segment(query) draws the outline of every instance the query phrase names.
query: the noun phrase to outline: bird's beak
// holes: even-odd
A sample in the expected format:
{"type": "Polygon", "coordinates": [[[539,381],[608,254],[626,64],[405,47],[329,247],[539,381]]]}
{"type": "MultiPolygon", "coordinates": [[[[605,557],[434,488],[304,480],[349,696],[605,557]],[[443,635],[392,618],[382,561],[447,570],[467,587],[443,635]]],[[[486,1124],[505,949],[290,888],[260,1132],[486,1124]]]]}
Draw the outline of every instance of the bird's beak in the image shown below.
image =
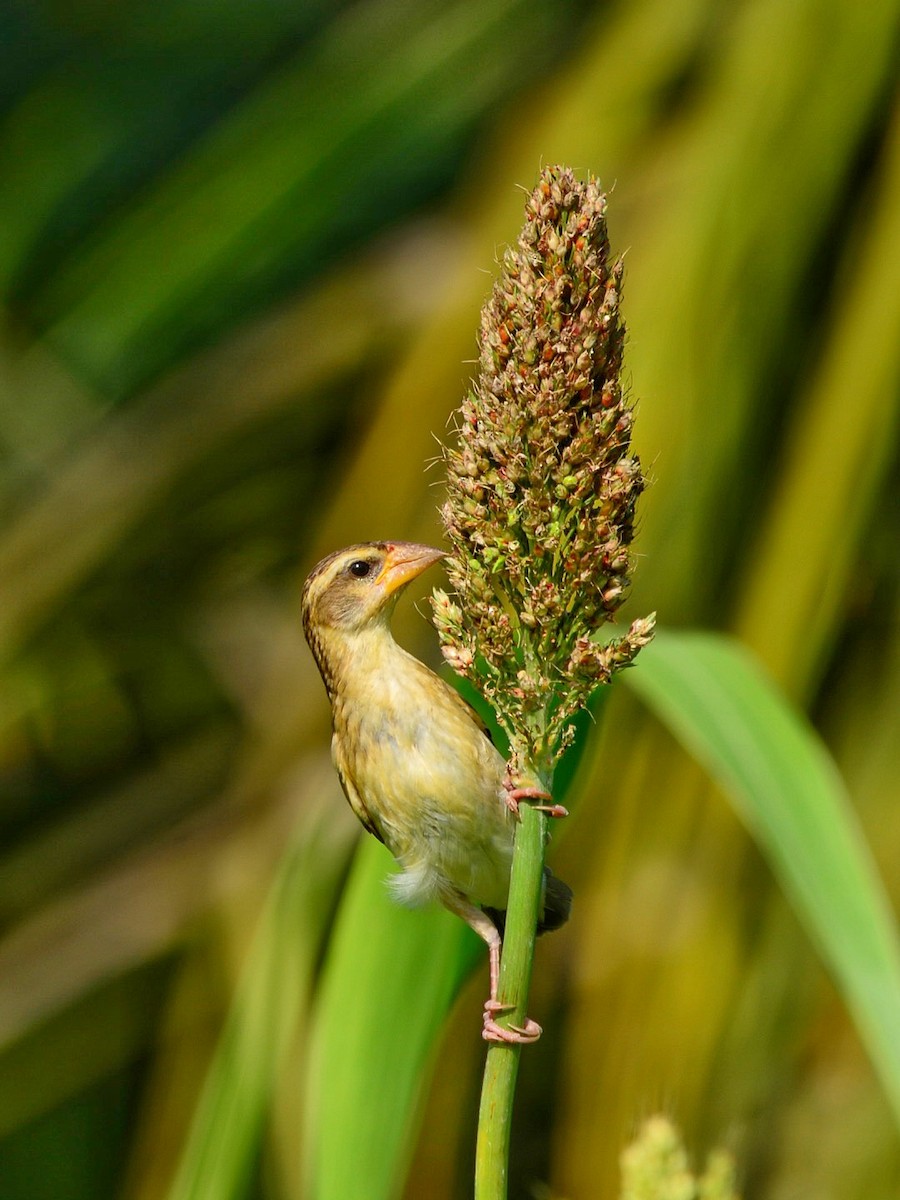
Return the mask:
{"type": "Polygon", "coordinates": [[[389,545],[387,558],[375,582],[382,587],[386,595],[390,595],[419,575],[428,567],[446,556],[444,551],[420,544],[397,542],[389,545]]]}

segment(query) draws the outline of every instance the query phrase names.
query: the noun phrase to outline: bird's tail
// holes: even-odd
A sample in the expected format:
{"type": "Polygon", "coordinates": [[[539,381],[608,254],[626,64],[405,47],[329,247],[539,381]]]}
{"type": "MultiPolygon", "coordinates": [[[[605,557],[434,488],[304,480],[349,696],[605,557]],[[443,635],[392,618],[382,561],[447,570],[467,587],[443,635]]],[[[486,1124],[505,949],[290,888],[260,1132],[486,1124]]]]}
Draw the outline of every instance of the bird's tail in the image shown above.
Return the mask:
{"type": "MultiPolygon", "coordinates": [[[[567,884],[552,874],[549,868],[545,868],[543,904],[537,927],[538,935],[558,929],[567,921],[570,915],[573,897],[572,891],[567,884]]],[[[506,911],[485,906],[484,910],[494,923],[503,938],[505,932],[506,911]]]]}
{"type": "Polygon", "coordinates": [[[552,874],[549,868],[545,868],[543,910],[539,919],[537,930],[538,934],[553,931],[559,928],[569,919],[573,898],[573,892],[567,884],[552,874]]]}

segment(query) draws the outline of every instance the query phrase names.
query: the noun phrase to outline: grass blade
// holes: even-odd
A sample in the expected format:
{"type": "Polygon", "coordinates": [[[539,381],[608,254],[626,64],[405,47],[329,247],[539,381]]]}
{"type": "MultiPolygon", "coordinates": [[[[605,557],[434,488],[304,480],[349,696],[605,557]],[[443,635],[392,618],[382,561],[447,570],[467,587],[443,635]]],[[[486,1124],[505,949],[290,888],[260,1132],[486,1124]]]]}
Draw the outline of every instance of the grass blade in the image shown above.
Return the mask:
{"type": "Polygon", "coordinates": [[[900,946],[894,917],[843,785],[834,764],[808,724],[785,704],[746,651],[738,644],[715,634],[662,633],[641,656],[640,669],[627,674],[628,682],[728,794],[742,820],[758,842],[835,979],[900,1122],[900,946]]]}
{"type": "Polygon", "coordinates": [[[235,1000],[212,1063],[168,1200],[226,1200],[244,1197],[259,1150],[259,1145],[278,1073],[305,1006],[324,925],[345,854],[345,842],[321,813],[317,814],[305,836],[288,848],[269,895],[235,1000]]]}
{"type": "MultiPolygon", "coordinates": [[[[308,1091],[309,1145],[314,1150],[307,1193],[319,1200],[385,1200],[394,1194],[409,1155],[423,1070],[459,986],[483,951],[481,944],[460,920],[435,907],[413,913],[392,902],[385,884],[392,862],[386,849],[369,837],[360,844],[331,944],[322,982],[308,1091]]],[[[476,1012],[472,1036],[478,1037],[476,1012]]]]}

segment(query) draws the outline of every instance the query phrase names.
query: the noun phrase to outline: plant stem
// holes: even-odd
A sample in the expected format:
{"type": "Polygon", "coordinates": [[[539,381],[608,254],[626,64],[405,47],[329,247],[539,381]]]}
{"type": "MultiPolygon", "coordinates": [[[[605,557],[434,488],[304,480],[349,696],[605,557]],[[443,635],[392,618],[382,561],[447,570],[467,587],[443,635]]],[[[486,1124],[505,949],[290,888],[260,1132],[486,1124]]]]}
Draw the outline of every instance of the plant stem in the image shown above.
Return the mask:
{"type": "MultiPolygon", "coordinates": [[[[499,1000],[512,1008],[498,1019],[501,1024],[523,1025],[525,1019],[532,971],[537,923],[541,905],[547,817],[524,801],[520,807],[521,821],[517,827],[502,955],[499,988],[499,1000]]],[[[521,1045],[492,1044],[488,1047],[482,1089],[476,1149],[475,1200],[506,1200],[509,1153],[513,1103],[521,1045]]]]}

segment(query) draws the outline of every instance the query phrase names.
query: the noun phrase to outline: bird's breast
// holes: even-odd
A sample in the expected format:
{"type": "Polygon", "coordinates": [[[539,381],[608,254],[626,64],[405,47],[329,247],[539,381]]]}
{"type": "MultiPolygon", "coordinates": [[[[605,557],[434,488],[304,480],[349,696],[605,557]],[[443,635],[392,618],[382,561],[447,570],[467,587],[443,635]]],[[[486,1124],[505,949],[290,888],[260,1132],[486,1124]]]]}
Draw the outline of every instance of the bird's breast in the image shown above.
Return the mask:
{"type": "Polygon", "coordinates": [[[505,902],[514,829],[503,797],[504,760],[446,684],[413,659],[399,660],[384,670],[370,670],[360,690],[335,697],[333,747],[336,764],[354,808],[361,804],[385,843],[412,878],[421,877],[423,894],[447,884],[482,902],[500,906],[505,902]]]}

